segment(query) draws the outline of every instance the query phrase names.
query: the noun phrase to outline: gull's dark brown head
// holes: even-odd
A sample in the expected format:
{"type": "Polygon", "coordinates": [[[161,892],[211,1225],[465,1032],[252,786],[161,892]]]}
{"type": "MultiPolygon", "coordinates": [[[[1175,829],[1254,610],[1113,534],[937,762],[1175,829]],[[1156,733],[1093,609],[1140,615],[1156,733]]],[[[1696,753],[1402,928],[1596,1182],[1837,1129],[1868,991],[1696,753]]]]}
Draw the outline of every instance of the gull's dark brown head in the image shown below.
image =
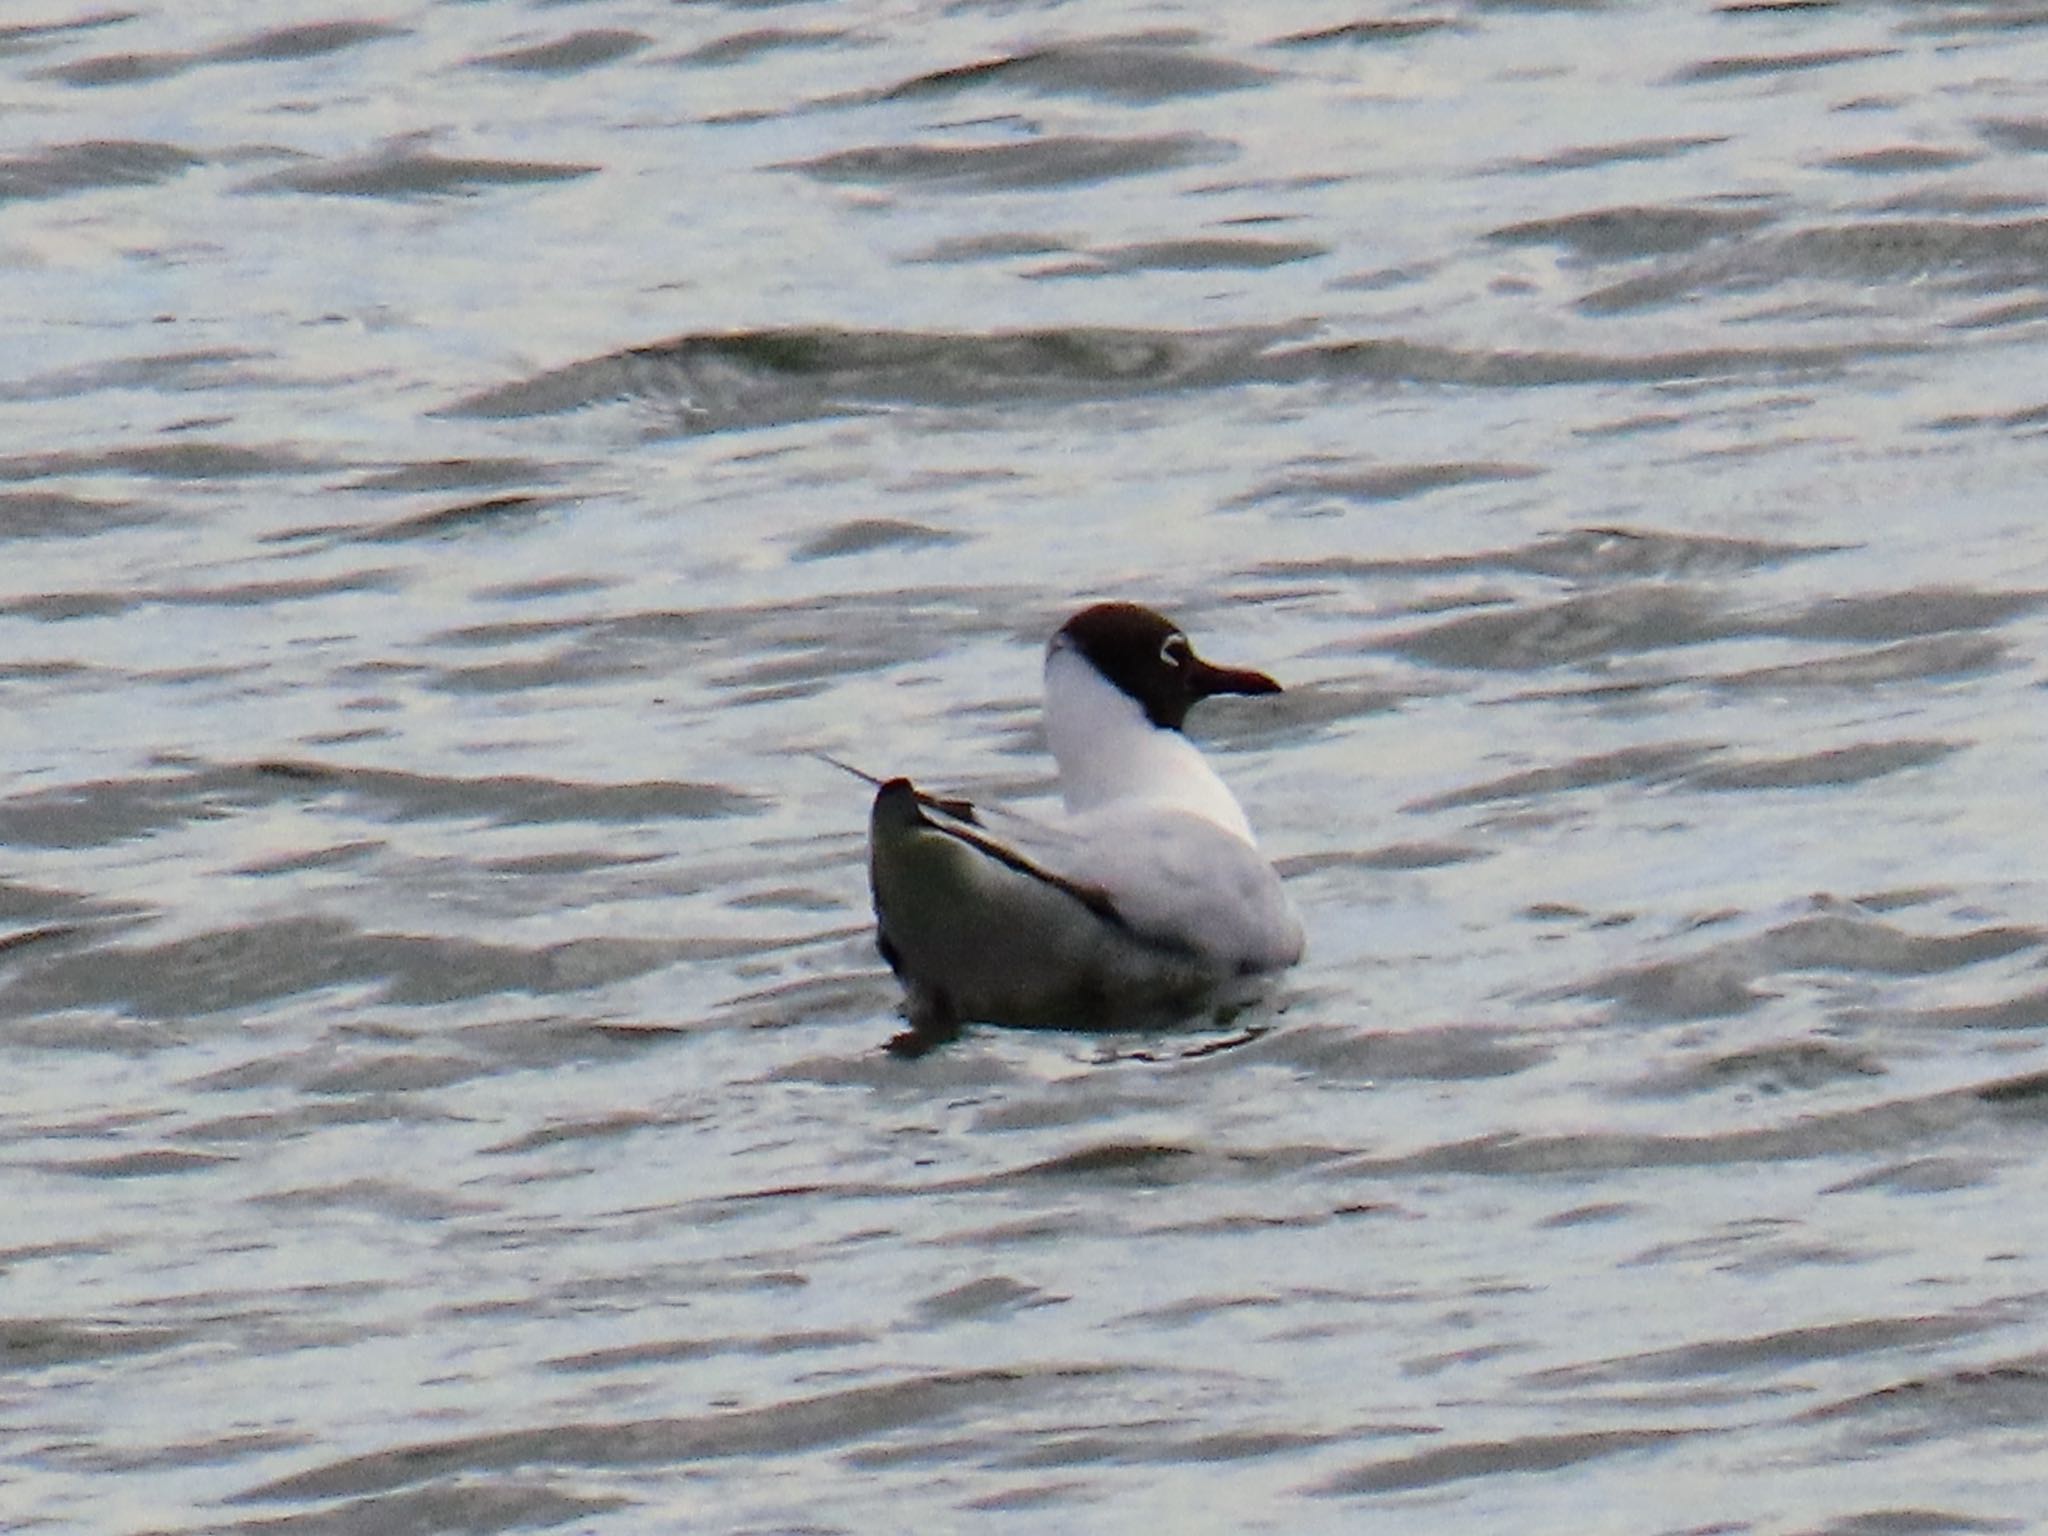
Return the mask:
{"type": "Polygon", "coordinates": [[[1156,611],[1135,603],[1113,602],[1094,605],[1069,618],[1052,640],[1053,648],[1069,647],[1088,660],[1098,673],[1139,704],[1154,727],[1181,731],[1189,708],[1199,700],[1221,693],[1249,695],[1280,693],[1281,685],[1262,672],[1216,666],[1200,658],[1181,629],[1156,611]]]}

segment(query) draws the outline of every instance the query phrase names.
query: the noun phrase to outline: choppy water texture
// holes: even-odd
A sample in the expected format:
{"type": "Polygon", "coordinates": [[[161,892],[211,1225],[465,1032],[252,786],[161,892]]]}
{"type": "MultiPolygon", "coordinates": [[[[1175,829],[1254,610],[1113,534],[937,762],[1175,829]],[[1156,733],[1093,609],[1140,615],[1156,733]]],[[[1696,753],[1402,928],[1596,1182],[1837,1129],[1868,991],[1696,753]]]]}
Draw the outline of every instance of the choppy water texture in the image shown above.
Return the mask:
{"type": "Polygon", "coordinates": [[[1972,1533],[2039,1529],[2048,1456],[2048,917],[2040,820],[2048,595],[2048,10],[2037,4],[1291,5],[189,4],[37,0],[6,15],[0,189],[0,1072],[0,1525],[88,1531],[1268,1531],[1972,1533]],[[1158,1035],[975,1032],[916,1063],[884,1055],[897,995],[871,949],[861,854],[867,794],[811,750],[978,793],[1042,796],[1037,649],[1068,610],[1105,595],[1167,607],[1212,655],[1276,672],[1287,695],[1215,704],[1197,723],[1292,882],[1312,954],[1264,1012],[1158,1035]]]}

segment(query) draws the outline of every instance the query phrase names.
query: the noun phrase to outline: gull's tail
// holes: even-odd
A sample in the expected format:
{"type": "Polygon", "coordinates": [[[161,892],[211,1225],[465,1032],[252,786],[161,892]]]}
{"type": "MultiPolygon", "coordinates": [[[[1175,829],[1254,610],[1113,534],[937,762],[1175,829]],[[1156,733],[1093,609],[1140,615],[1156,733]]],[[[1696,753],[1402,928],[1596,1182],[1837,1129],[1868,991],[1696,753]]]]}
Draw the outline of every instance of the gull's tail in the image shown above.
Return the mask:
{"type": "Polygon", "coordinates": [[[879,789],[885,781],[879,776],[868,772],[820,749],[811,749],[809,755],[866,783],[871,787],[879,789]]]}
{"type": "Polygon", "coordinates": [[[941,797],[928,793],[901,776],[888,780],[860,768],[821,749],[811,749],[811,756],[860,780],[879,792],[900,782],[913,794],[919,807],[933,809],[951,818],[973,825],[980,825],[980,819],[972,802],[962,798],[941,797]]]}

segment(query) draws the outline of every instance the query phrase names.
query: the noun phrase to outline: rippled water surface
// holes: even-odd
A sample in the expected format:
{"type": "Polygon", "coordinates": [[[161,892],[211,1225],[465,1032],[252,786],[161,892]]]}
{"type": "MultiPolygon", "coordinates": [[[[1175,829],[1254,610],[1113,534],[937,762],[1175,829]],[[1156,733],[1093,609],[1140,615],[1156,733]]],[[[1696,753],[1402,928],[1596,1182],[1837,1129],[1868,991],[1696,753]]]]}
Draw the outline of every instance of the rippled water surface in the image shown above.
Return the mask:
{"type": "Polygon", "coordinates": [[[0,766],[0,1526],[94,1531],[965,1530],[1924,1533],[2039,1529],[2048,1457],[2048,976],[2042,648],[2048,637],[2048,10],[2036,4],[1276,5],[216,4],[31,0],[0,19],[0,766]],[[899,997],[870,943],[861,787],[812,753],[1028,803],[1050,787],[1037,720],[1038,648],[1065,613],[1105,595],[1163,606],[1216,658],[1272,670],[1291,688],[1196,718],[1304,910],[1311,956],[1262,1011],[1155,1035],[979,1031],[917,1062],[885,1054],[899,997]]]}

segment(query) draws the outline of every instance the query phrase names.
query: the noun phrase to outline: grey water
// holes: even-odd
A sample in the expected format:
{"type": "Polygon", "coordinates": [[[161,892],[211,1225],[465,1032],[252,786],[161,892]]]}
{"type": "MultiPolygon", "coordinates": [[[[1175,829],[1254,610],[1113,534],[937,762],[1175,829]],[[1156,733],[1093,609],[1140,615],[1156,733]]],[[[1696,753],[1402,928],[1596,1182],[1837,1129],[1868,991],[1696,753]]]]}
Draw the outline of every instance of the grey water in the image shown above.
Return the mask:
{"type": "Polygon", "coordinates": [[[270,4],[16,0],[0,31],[0,1528],[80,1532],[1316,1530],[1893,1536],[2048,1528],[2048,891],[2042,818],[2048,569],[2048,7],[2030,3],[1302,4],[270,4]],[[953,790],[1045,803],[1038,653],[1065,614],[1103,596],[1161,606],[1214,658],[1275,673],[1288,693],[1207,705],[1191,726],[1241,797],[1306,917],[1310,956],[1260,1010],[1143,1034],[975,1031],[916,1062],[887,1055],[899,994],[873,950],[862,856],[867,793],[816,752],[953,790]]]}

